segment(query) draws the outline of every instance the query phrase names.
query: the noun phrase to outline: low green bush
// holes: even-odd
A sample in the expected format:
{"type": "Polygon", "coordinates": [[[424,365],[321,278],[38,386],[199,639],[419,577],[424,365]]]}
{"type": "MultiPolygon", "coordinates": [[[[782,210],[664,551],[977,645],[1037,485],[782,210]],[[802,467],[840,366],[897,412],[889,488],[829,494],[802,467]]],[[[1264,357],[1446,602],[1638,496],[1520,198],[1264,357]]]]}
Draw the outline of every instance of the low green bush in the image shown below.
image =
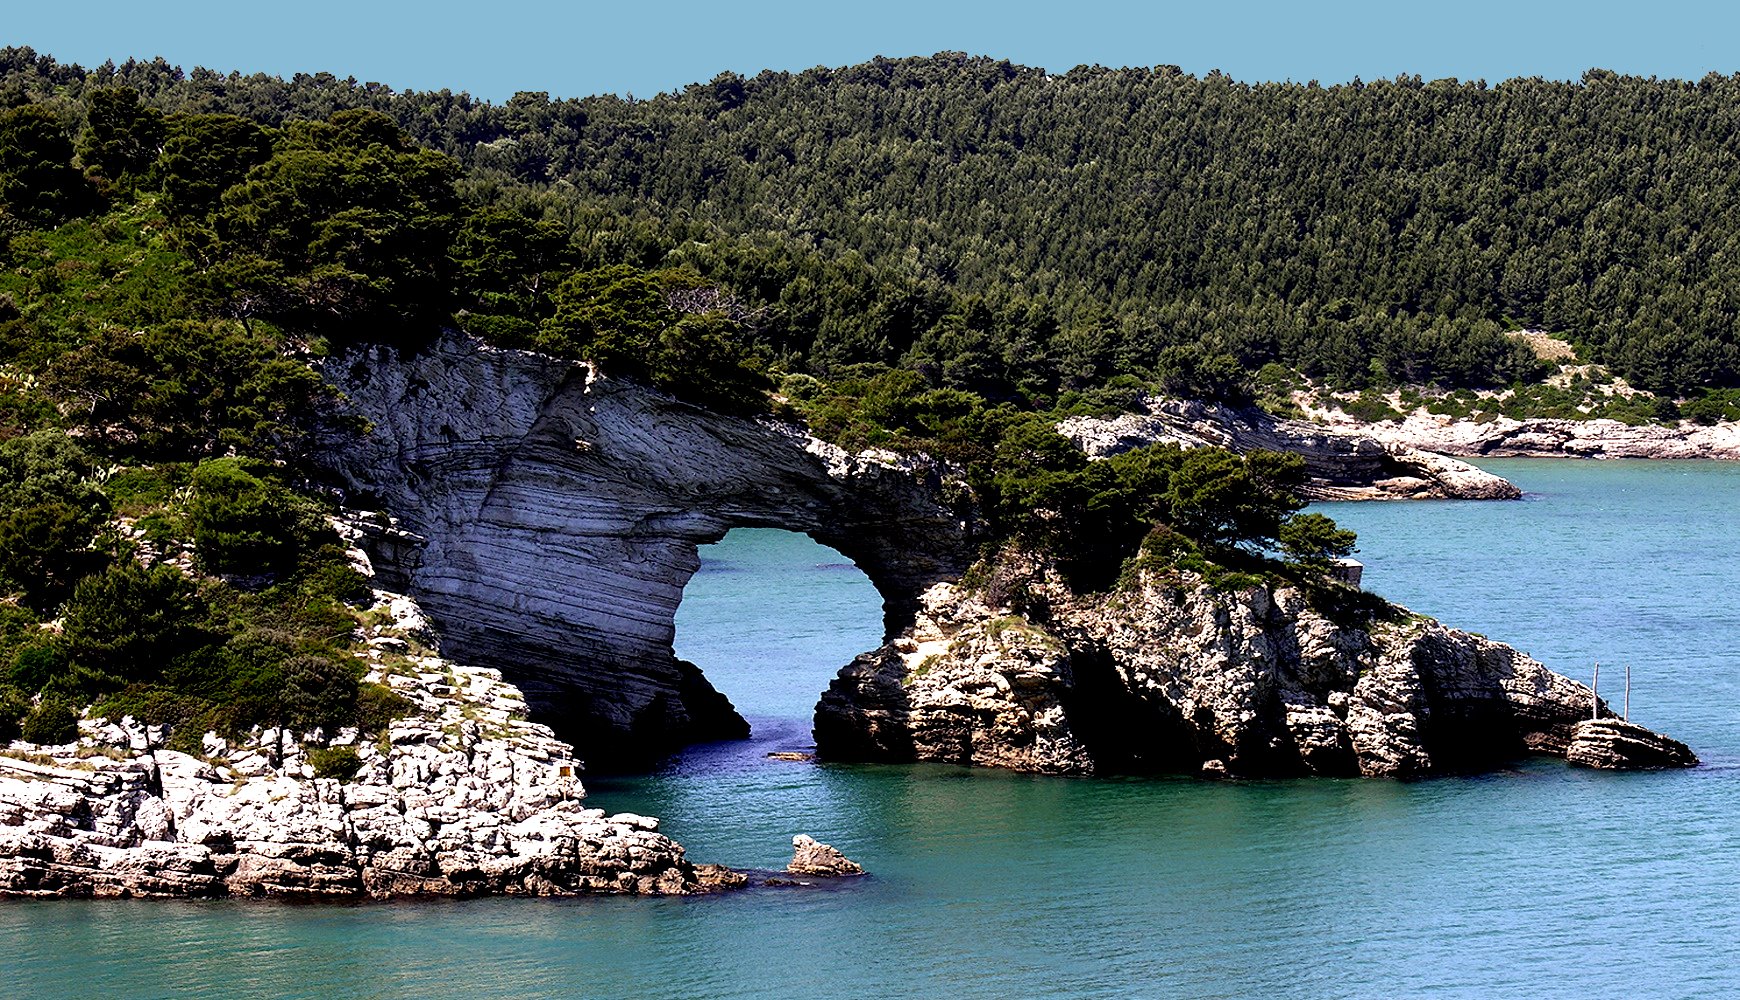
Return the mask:
{"type": "Polygon", "coordinates": [[[280,572],[293,564],[298,548],[298,528],[303,512],[303,503],[294,493],[270,479],[254,474],[258,465],[235,459],[218,459],[199,464],[192,476],[193,495],[185,510],[200,567],[212,573],[255,574],[280,572]]]}
{"type": "Polygon", "coordinates": [[[1402,414],[1391,406],[1383,395],[1368,389],[1362,392],[1352,401],[1341,401],[1340,406],[1345,413],[1363,422],[1372,423],[1402,420],[1402,414]]]}
{"type": "Polygon", "coordinates": [[[30,700],[24,691],[9,685],[0,685],[0,747],[22,736],[21,724],[32,708],[30,700]]]}
{"type": "Polygon", "coordinates": [[[350,746],[331,747],[310,749],[307,753],[309,763],[317,778],[330,778],[345,782],[352,780],[361,769],[362,762],[356,749],[350,746]]]}
{"type": "Polygon", "coordinates": [[[70,703],[57,698],[45,698],[24,717],[21,727],[22,739],[40,745],[59,745],[72,742],[77,739],[77,713],[70,703]]]}
{"type": "Polygon", "coordinates": [[[384,685],[376,683],[364,683],[359,686],[356,697],[354,722],[356,726],[365,733],[386,732],[392,721],[409,715],[413,707],[412,703],[384,685]]]}

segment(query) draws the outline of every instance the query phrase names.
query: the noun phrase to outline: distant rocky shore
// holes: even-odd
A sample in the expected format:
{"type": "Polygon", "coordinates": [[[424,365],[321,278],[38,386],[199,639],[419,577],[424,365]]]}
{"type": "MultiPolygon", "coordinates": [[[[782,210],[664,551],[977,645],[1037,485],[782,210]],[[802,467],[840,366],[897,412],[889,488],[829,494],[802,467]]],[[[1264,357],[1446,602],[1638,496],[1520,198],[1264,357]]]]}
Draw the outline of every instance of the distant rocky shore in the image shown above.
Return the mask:
{"type": "Polygon", "coordinates": [[[1061,421],[1058,430],[1093,457],[1102,457],[1149,444],[1174,443],[1187,447],[1210,445],[1242,452],[1259,449],[1295,452],[1304,457],[1310,478],[1306,492],[1311,500],[1412,499],[1516,499],[1522,492],[1504,479],[1458,460],[1406,442],[1381,438],[1367,426],[1339,426],[1279,418],[1257,408],[1233,408],[1209,402],[1151,397],[1145,401],[1144,411],[1110,418],[1076,417],[1061,421]]]}
{"type": "Polygon", "coordinates": [[[1329,430],[1364,435],[1391,447],[1417,449],[1458,457],[1564,457],[1628,459],[1697,459],[1740,460],[1740,423],[1722,423],[1708,426],[1685,423],[1673,427],[1657,424],[1633,425],[1610,419],[1577,420],[1536,418],[1519,420],[1503,417],[1479,421],[1415,412],[1399,422],[1362,423],[1336,411],[1326,416],[1329,430]]]}

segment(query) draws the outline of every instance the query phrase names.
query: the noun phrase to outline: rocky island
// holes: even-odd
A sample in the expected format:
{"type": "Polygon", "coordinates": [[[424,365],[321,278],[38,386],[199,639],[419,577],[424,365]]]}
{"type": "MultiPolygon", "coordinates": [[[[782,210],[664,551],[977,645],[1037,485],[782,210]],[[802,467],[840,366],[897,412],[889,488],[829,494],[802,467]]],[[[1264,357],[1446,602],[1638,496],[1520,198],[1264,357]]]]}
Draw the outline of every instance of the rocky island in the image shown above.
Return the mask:
{"type": "MultiPolygon", "coordinates": [[[[1449,628],[1327,580],[1232,582],[1145,556],[1109,591],[1079,591],[1050,560],[1013,547],[984,559],[979,515],[951,486],[960,470],[923,455],[839,449],[778,418],[723,415],[587,366],[451,335],[415,354],[378,347],[332,359],[325,371],[371,431],[320,454],[354,506],[340,521],[356,560],[379,586],[361,641],[368,680],[397,692],[411,708],[375,738],[258,728],[245,739],[206,733],[199,754],[166,748],[164,727],[87,718],[70,745],[16,744],[0,758],[0,893],[32,895],[236,895],[353,896],[704,892],[744,885],[744,874],[690,862],[651,818],[584,807],[581,761],[635,762],[697,740],[745,735],[748,726],[697,670],[673,654],[674,613],[703,545],[739,525],[801,530],[854,559],[883,595],[887,643],[848,664],[820,700],[815,730],[819,755],[834,761],[932,761],[1060,774],[1187,773],[1209,776],[1354,775],[1400,777],[1484,769],[1536,751],[1599,767],[1686,766],[1691,752],[1642,730],[1579,730],[1593,703],[1590,691],[1505,645],[1449,628]]],[[[1205,409],[1159,405],[1152,421],[1065,426],[1089,453],[1184,424],[1212,442],[1273,444],[1288,432],[1205,409]]],[[[1455,467],[1372,448],[1357,438],[1314,438],[1313,469],[1328,486],[1406,462],[1445,488],[1505,491],[1455,467]]],[[[801,837],[793,872],[850,875],[857,866],[801,837]]]]}

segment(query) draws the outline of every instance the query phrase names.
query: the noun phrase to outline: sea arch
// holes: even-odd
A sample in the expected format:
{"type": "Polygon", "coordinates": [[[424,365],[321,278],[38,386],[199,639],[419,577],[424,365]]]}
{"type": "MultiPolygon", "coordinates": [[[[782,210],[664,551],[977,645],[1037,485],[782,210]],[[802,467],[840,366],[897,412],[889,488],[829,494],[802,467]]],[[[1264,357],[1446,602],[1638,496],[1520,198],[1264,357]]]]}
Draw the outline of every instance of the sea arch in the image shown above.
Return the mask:
{"type": "Polygon", "coordinates": [[[912,620],[924,590],[963,573],[976,543],[971,518],[946,503],[940,468],[923,460],[847,453],[776,419],[720,415],[631,382],[603,377],[584,364],[492,348],[452,334],[414,354],[376,346],[338,357],[325,370],[372,429],[363,438],[327,448],[331,470],[344,485],[349,505],[383,511],[367,534],[367,547],[385,584],[413,593],[439,628],[445,654],[498,668],[524,691],[535,716],[553,726],[597,766],[632,765],[697,740],[742,736],[746,726],[727,700],[673,651],[675,611],[699,563],[698,548],[741,526],[799,531],[840,552],[866,574],[882,598],[885,635],[894,636],[912,620]]]}

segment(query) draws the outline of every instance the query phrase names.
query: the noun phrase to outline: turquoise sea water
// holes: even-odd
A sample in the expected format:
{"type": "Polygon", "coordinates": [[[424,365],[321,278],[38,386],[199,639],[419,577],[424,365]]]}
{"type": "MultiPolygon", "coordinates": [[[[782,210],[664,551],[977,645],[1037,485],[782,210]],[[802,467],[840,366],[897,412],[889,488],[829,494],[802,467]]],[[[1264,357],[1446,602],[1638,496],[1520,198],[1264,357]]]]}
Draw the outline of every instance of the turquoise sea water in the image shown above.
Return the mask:
{"type": "MultiPolygon", "coordinates": [[[[590,780],[597,805],[657,814],[697,859],[777,868],[800,830],[837,845],[875,874],[839,885],[682,900],[481,901],[343,906],[254,903],[65,902],[0,904],[0,997],[98,996],[965,997],[1712,997],[1740,995],[1740,537],[1740,466],[1714,463],[1490,462],[1531,493],[1523,502],[1326,506],[1360,533],[1367,587],[1449,622],[1512,642],[1555,667],[1584,677],[1591,661],[1633,665],[1633,717],[1689,741],[1707,763],[1691,773],[1599,775],[1537,761],[1491,776],[1410,782],[1335,780],[1224,783],[1039,778],[941,767],[820,766],[766,760],[766,751],[807,747],[810,706],[841,662],[880,641],[879,601],[867,582],[832,552],[786,533],[738,531],[709,551],[680,612],[678,644],[754,723],[751,742],[694,748],[653,776],[590,780]]],[[[1603,669],[1603,692],[1618,700],[1617,669],[1603,669]]]]}

